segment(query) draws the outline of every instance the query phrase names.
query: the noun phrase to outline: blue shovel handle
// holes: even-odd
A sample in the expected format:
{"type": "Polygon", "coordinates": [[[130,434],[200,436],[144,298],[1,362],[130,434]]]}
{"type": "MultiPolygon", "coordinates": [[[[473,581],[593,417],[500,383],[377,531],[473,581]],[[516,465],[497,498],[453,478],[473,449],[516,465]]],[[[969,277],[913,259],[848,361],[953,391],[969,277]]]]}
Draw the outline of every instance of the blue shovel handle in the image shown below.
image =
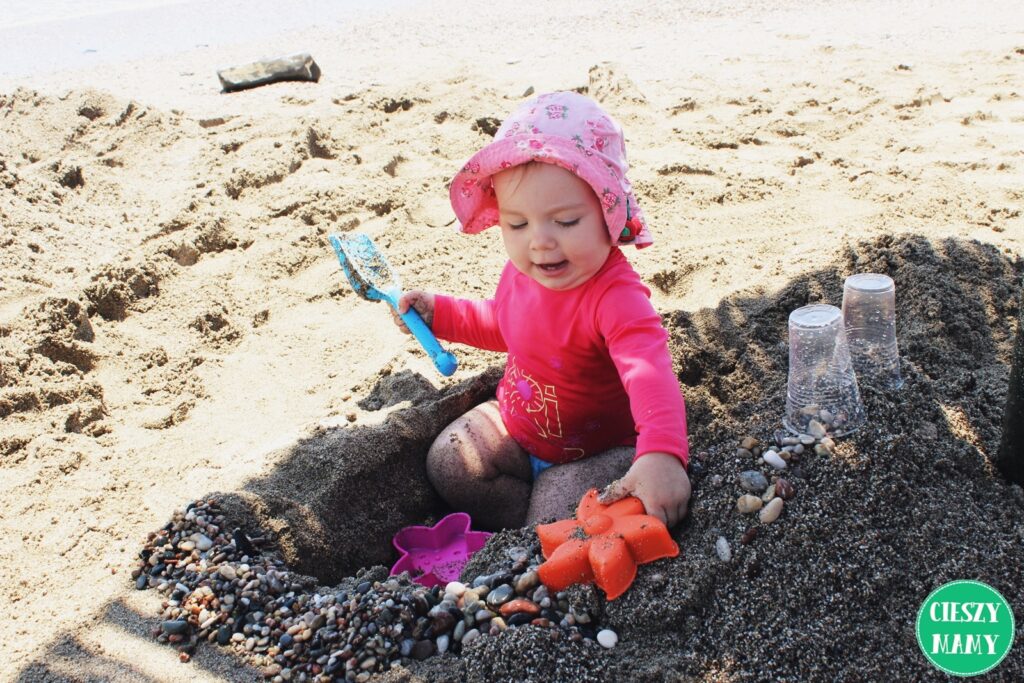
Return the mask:
{"type": "MultiPolygon", "coordinates": [[[[399,313],[402,320],[431,358],[437,370],[444,376],[451,376],[456,370],[458,363],[456,357],[442,347],[433,333],[414,308],[410,306],[407,312],[403,314],[399,313]]],[[[397,303],[389,298],[390,302],[397,312],[397,303]]]]}

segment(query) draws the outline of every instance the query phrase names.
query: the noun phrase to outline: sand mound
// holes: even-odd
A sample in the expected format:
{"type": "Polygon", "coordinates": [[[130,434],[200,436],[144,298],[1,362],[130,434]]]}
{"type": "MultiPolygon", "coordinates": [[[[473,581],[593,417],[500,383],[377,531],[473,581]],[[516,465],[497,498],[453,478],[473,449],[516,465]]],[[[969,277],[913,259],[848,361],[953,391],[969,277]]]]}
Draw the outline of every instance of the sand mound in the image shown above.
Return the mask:
{"type": "MultiPolygon", "coordinates": [[[[765,677],[806,679],[919,679],[933,673],[918,653],[913,625],[919,605],[931,590],[950,580],[970,577],[1005,588],[1024,584],[1024,492],[1003,482],[986,457],[997,444],[1012,333],[1013,293],[1020,289],[1024,264],[977,242],[886,236],[839,253],[831,263],[769,296],[733,296],[713,310],[666,315],[674,355],[687,391],[695,456],[691,516],[673,532],[682,549],[680,557],[643,566],[631,591],[610,604],[591,588],[573,589],[571,600],[585,605],[622,638],[615,650],[604,650],[591,641],[553,641],[547,630],[524,626],[472,641],[461,652],[393,668],[387,680],[662,680],[668,675],[755,680],[765,677]],[[783,408],[787,359],[786,320],[791,309],[818,301],[838,303],[844,276],[856,271],[888,272],[896,282],[905,387],[892,395],[863,388],[870,424],[839,443],[835,455],[795,458],[786,474],[797,490],[779,521],[766,526],[736,512],[737,474],[758,464],[739,461],[734,450],[741,435],[773,440],[783,408]],[[723,564],[713,549],[719,535],[731,543],[733,559],[723,564]],[[749,544],[739,539],[751,527],[758,529],[749,544]]],[[[494,371],[438,396],[422,396],[418,405],[393,413],[382,426],[325,431],[278,455],[276,471],[239,492],[221,496],[228,518],[255,533],[273,531],[291,568],[334,584],[360,567],[393,561],[388,539],[403,524],[435,520],[445,509],[424,482],[423,456],[434,435],[452,418],[494,390],[494,371]]],[[[532,529],[498,533],[467,567],[463,579],[510,568],[509,548],[538,549],[532,529]]],[[[998,671],[1007,681],[1024,675],[1024,659],[1007,658],[998,671]]],[[[1024,607],[1019,594],[1003,591],[1016,611],[1024,607]]]]}

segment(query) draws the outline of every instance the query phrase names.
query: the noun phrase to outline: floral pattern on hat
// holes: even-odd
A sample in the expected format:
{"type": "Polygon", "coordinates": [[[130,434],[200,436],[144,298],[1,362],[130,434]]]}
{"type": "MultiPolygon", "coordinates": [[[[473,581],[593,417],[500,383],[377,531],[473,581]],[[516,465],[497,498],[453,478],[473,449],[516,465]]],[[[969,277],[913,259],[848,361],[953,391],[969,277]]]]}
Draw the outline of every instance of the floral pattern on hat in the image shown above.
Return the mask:
{"type": "Polygon", "coordinates": [[[555,92],[539,96],[522,104],[500,127],[491,143],[473,155],[456,175],[450,187],[450,198],[462,232],[475,233],[497,224],[499,213],[491,179],[494,174],[517,165],[534,162],[555,164],[577,175],[593,189],[605,212],[605,220],[613,245],[632,244],[640,249],[654,242],[626,175],[628,170],[623,134],[620,126],[591,99],[573,92],[555,92]]]}

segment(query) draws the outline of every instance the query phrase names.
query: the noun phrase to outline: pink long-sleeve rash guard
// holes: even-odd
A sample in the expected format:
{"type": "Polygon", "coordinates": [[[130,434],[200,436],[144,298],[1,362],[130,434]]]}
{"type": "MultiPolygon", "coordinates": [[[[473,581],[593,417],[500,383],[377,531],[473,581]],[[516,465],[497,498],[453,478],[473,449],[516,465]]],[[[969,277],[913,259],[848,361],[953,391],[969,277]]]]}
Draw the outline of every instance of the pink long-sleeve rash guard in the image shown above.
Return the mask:
{"type": "Polygon", "coordinates": [[[511,262],[506,263],[493,300],[475,301],[437,295],[432,329],[439,338],[485,349],[508,352],[506,370],[496,392],[502,419],[511,436],[528,452],[543,460],[558,464],[592,456],[615,446],[636,446],[637,457],[654,451],[676,455],[686,467],[688,454],[685,408],[667,347],[667,333],[650,301],[650,292],[618,248],[613,248],[605,264],[588,282],[567,291],[550,290],[518,271],[511,262]]]}

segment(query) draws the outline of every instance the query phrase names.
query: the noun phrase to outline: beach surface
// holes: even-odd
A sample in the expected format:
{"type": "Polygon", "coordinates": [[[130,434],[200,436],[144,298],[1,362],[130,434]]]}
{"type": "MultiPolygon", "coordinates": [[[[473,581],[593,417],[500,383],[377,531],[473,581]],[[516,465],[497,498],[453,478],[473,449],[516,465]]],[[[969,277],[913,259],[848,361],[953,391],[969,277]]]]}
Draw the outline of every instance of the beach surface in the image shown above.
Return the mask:
{"type": "MultiPolygon", "coordinates": [[[[242,492],[266,504],[249,517],[283,535],[283,557],[327,586],[362,567],[391,562],[388,531],[440,512],[428,489],[406,477],[459,403],[476,399],[501,355],[456,346],[460,370],[444,380],[381,306],[353,294],[326,240],[329,232],[365,231],[385,250],[406,286],[480,298],[491,294],[505,260],[497,230],[470,236],[455,233],[446,183],[529,90],[581,89],[602,104],[626,129],[632,181],[657,241],[652,248],[628,254],[665,321],[689,409],[691,450],[702,461],[689,520],[673,531],[682,557],[641,571],[635,590],[603,612],[623,638],[615,650],[559,650],[511,632],[390,675],[397,679],[551,680],[585,671],[595,679],[800,680],[942,679],[916,648],[912,622],[927,593],[950,579],[979,578],[1000,590],[1024,622],[1024,495],[993,470],[1024,256],[1024,6],[993,1],[968,12],[955,2],[707,2],[682,10],[673,2],[524,2],[508,6],[431,2],[385,6],[365,15],[245,34],[164,54],[130,54],[89,67],[0,75],[0,481],[0,595],[3,680],[254,680],[261,668],[245,657],[203,642],[188,665],[151,637],[164,597],[136,589],[131,574],[144,541],[184,506],[213,492],[242,492]],[[737,540],[754,523],[735,512],[737,471],[736,444],[746,434],[767,440],[780,425],[785,393],[786,314],[804,303],[840,303],[843,277],[867,270],[892,274],[901,303],[899,327],[908,385],[901,396],[865,390],[871,426],[841,443],[836,456],[803,462],[794,504],[750,546],[737,540]],[[297,52],[311,52],[324,73],[318,83],[282,83],[234,94],[219,93],[216,69],[297,52]],[[356,450],[384,461],[359,496],[352,492],[356,450]],[[732,543],[733,559],[724,566],[714,552],[719,535],[732,543]],[[352,439],[353,454],[330,450],[339,440],[352,439]],[[535,671],[515,668],[524,656],[538,663],[535,671]]],[[[981,680],[1024,678],[1021,636],[1006,660],[981,680]]],[[[33,27],[0,26],[0,37],[37,43],[33,27]]]]}

